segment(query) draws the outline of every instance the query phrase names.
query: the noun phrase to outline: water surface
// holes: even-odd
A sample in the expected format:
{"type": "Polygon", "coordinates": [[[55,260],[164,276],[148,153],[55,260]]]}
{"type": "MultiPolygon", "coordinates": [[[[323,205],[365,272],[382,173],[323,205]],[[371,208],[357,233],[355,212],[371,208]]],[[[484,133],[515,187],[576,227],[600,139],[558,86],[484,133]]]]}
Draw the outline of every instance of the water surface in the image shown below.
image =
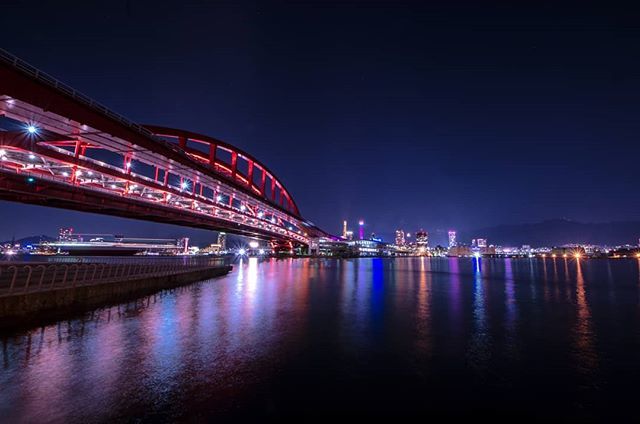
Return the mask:
{"type": "Polygon", "coordinates": [[[2,371],[0,375],[0,415],[8,422],[204,421],[250,419],[321,419],[327,417],[361,416],[477,418],[481,417],[594,420],[637,417],[637,389],[640,373],[640,260],[504,259],[458,259],[401,258],[337,260],[242,260],[228,276],[164,292],[126,304],[98,310],[79,318],[2,337],[2,371]]]}

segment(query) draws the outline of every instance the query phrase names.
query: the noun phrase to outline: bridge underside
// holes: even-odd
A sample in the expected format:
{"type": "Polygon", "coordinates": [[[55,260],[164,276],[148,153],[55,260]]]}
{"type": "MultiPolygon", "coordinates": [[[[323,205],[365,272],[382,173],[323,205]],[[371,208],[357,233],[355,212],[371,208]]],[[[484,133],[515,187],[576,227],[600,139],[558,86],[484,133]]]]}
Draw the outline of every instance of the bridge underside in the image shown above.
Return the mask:
{"type": "Polygon", "coordinates": [[[93,213],[122,217],[209,230],[224,231],[236,234],[253,237],[259,239],[289,241],[289,237],[281,237],[276,234],[266,235],[239,222],[234,224],[225,220],[199,216],[195,213],[192,217],[185,214],[177,217],[171,207],[166,207],[159,204],[141,204],[137,201],[125,198],[113,199],[111,195],[91,191],[69,190],[68,185],[34,178],[27,175],[23,175],[7,172],[0,169],[0,200],[93,213]]]}

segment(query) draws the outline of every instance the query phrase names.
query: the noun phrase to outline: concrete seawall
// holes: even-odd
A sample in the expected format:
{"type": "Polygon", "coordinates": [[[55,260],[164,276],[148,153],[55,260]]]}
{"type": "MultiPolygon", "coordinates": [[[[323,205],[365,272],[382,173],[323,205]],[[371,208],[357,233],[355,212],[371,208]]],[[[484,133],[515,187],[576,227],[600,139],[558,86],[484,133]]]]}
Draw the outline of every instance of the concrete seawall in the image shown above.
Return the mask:
{"type": "Polygon", "coordinates": [[[232,266],[220,266],[169,275],[145,277],[119,282],[112,282],[42,291],[16,294],[0,297],[0,328],[14,327],[24,325],[25,321],[32,322],[58,316],[62,316],[116,303],[128,301],[166,289],[172,288],[224,275],[231,271],[232,266]]]}

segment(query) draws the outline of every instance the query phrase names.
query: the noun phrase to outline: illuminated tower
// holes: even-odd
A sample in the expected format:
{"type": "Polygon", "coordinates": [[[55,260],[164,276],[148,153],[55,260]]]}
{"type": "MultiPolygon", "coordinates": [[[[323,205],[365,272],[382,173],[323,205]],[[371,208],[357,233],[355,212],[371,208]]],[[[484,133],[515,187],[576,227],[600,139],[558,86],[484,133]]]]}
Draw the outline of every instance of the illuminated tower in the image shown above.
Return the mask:
{"type": "Polygon", "coordinates": [[[73,228],[60,228],[58,241],[62,242],[71,241],[73,238],[73,228]]]}
{"type": "Polygon", "coordinates": [[[225,232],[221,232],[218,234],[218,238],[217,243],[220,247],[219,246],[220,251],[226,251],[226,234],[225,232]]]}
{"type": "Polygon", "coordinates": [[[347,222],[345,219],[343,222],[343,226],[342,237],[343,239],[347,239],[347,231],[348,233],[347,226],[347,222]]]}
{"type": "Polygon", "coordinates": [[[396,246],[404,246],[405,244],[405,234],[403,230],[402,229],[398,229],[395,233],[395,242],[396,246]]]}
{"type": "Polygon", "coordinates": [[[455,231],[452,230],[448,232],[448,236],[449,248],[455,247],[457,245],[456,238],[456,231],[455,231]]]}
{"type": "Polygon", "coordinates": [[[416,234],[416,244],[418,247],[422,247],[424,248],[428,247],[428,233],[422,229],[420,229],[416,234]]]}
{"type": "Polygon", "coordinates": [[[365,221],[361,220],[359,222],[359,238],[360,240],[364,240],[364,222],[365,221]]]}

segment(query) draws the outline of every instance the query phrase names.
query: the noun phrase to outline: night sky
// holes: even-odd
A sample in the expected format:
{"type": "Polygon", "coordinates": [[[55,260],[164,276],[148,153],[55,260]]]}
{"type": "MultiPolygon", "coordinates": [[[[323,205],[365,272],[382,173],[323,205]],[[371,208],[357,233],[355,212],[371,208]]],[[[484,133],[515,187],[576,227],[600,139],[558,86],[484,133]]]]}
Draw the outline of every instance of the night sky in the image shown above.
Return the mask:
{"type": "MultiPolygon", "coordinates": [[[[590,8],[586,3],[523,2],[317,2],[237,3],[112,1],[70,4],[10,0],[2,5],[0,46],[135,121],[182,128],[220,138],[253,154],[279,175],[305,216],[329,232],[339,233],[344,218],[354,227],[359,217],[367,221],[367,229],[389,237],[394,228],[438,230],[474,228],[564,218],[593,222],[640,219],[639,173],[640,145],[640,16],[635,10],[590,8]]],[[[55,235],[59,226],[72,225],[82,232],[115,232],[143,236],[176,236],[195,232],[174,227],[0,202],[1,226],[0,239],[43,233],[55,235]]]]}

